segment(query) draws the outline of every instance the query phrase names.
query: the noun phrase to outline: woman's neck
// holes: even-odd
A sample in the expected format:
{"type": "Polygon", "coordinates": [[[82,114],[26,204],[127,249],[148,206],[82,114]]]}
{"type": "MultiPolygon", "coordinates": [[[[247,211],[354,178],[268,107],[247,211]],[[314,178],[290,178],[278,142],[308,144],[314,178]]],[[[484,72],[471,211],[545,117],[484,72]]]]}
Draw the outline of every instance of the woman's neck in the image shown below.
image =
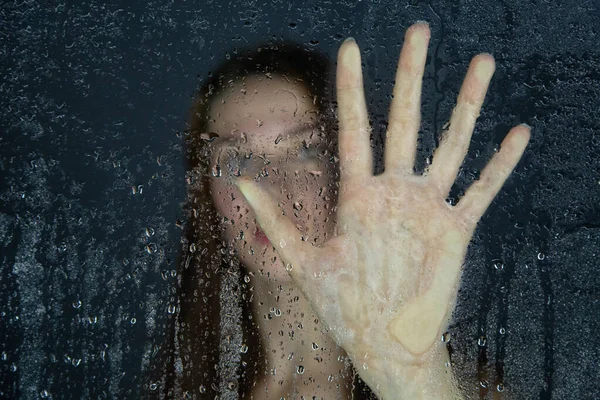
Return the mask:
{"type": "Polygon", "coordinates": [[[252,284],[253,314],[259,328],[267,359],[267,375],[264,384],[270,393],[268,397],[274,394],[279,395],[295,389],[298,396],[303,395],[331,398],[337,398],[336,393],[341,392],[341,398],[347,398],[349,393],[347,386],[351,383],[352,373],[345,359],[346,353],[324,332],[324,328],[303,294],[292,282],[276,282],[257,277],[252,284]]]}

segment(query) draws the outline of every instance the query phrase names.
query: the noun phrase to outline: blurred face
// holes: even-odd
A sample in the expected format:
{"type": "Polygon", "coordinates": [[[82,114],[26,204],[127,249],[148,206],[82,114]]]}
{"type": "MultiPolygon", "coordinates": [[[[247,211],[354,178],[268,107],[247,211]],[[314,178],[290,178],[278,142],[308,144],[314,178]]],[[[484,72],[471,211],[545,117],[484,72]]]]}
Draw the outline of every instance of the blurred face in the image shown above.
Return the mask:
{"type": "Polygon", "coordinates": [[[280,210],[294,222],[305,240],[313,244],[322,244],[331,233],[332,225],[332,200],[331,174],[329,170],[331,154],[325,150],[326,140],[317,123],[317,110],[312,98],[303,83],[278,75],[257,77],[247,77],[222,93],[212,102],[208,130],[220,136],[209,144],[212,148],[212,198],[217,210],[224,219],[224,238],[236,249],[244,265],[257,276],[262,276],[284,282],[291,281],[284,264],[258,225],[255,215],[231,179],[235,176],[249,176],[262,186],[280,206],[280,210]]]}

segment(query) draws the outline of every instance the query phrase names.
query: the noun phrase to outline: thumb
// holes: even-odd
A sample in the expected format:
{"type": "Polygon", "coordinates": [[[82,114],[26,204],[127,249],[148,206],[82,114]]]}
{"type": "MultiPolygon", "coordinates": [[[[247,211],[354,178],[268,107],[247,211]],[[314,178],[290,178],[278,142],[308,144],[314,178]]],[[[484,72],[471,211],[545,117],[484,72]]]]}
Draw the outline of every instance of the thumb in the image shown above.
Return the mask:
{"type": "Polygon", "coordinates": [[[236,185],[256,215],[257,221],[265,234],[274,247],[286,266],[286,270],[290,273],[291,277],[296,281],[305,275],[303,267],[306,257],[310,254],[311,248],[310,243],[302,241],[302,234],[288,217],[284,215],[276,202],[267,191],[262,189],[256,182],[251,179],[239,178],[241,179],[233,179],[236,185]]]}

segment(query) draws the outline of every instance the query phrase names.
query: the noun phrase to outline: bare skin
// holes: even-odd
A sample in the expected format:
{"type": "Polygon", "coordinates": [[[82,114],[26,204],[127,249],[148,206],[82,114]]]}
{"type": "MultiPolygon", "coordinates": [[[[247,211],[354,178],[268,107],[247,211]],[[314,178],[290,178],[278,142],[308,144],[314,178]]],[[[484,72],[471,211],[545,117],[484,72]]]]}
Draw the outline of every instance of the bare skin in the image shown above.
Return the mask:
{"type": "Polygon", "coordinates": [[[212,144],[215,148],[213,163],[222,167],[222,177],[214,177],[211,184],[213,201],[220,215],[229,218],[223,227],[224,239],[238,252],[251,286],[253,317],[264,344],[267,360],[267,372],[250,392],[250,399],[308,398],[344,399],[349,397],[350,375],[339,372],[345,369],[345,363],[337,359],[346,355],[326,332],[310,304],[290,277],[273,244],[258,240],[256,216],[235,185],[227,180],[227,149],[234,149],[242,154],[253,153],[253,157],[247,160],[241,157],[241,176],[254,177],[261,167],[266,169],[270,175],[259,180],[257,184],[279,203],[282,209],[302,231],[307,243],[320,244],[333,230],[331,206],[324,195],[318,195],[324,187],[326,195],[331,178],[321,164],[310,151],[306,153],[302,141],[317,147],[323,140],[310,128],[294,134],[285,133],[300,127],[316,125],[317,108],[304,84],[289,77],[274,74],[257,77],[246,76],[212,101],[208,130],[219,134],[219,140],[212,144]],[[263,156],[271,162],[267,165],[261,160],[263,156]],[[321,170],[321,175],[307,172],[321,170]]]}
{"type": "Polygon", "coordinates": [[[331,336],[349,355],[362,378],[381,399],[449,399],[462,398],[452,374],[446,349],[439,339],[446,330],[455,305],[466,251],[478,222],[522,156],[530,137],[530,128],[522,124],[510,130],[498,151],[455,207],[445,201],[464,157],[495,66],[493,57],[488,54],[476,55],[470,64],[448,127],[427,171],[421,177],[413,172],[420,119],[420,97],[430,31],[427,23],[418,23],[407,30],[397,72],[385,150],[385,173],[372,176],[372,156],[369,143],[370,130],[364,94],[359,47],[353,40],[343,42],[338,54],[337,81],[340,132],[339,145],[341,176],[335,236],[316,248],[299,239],[301,234],[292,222],[280,212],[276,201],[251,180],[239,179],[237,184],[254,211],[261,226],[285,262],[294,266],[289,272],[323,322],[329,327],[331,336]]]}

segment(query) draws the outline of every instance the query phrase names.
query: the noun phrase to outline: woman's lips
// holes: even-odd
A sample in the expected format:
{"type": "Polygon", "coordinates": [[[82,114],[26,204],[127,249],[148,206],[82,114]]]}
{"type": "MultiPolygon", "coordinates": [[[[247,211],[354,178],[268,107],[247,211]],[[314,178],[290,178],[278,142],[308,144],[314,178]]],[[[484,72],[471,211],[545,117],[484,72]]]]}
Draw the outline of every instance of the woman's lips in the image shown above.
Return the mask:
{"type": "Polygon", "coordinates": [[[262,244],[267,245],[271,244],[269,240],[263,231],[259,228],[257,226],[256,230],[255,235],[254,235],[257,241],[262,244]]]}

